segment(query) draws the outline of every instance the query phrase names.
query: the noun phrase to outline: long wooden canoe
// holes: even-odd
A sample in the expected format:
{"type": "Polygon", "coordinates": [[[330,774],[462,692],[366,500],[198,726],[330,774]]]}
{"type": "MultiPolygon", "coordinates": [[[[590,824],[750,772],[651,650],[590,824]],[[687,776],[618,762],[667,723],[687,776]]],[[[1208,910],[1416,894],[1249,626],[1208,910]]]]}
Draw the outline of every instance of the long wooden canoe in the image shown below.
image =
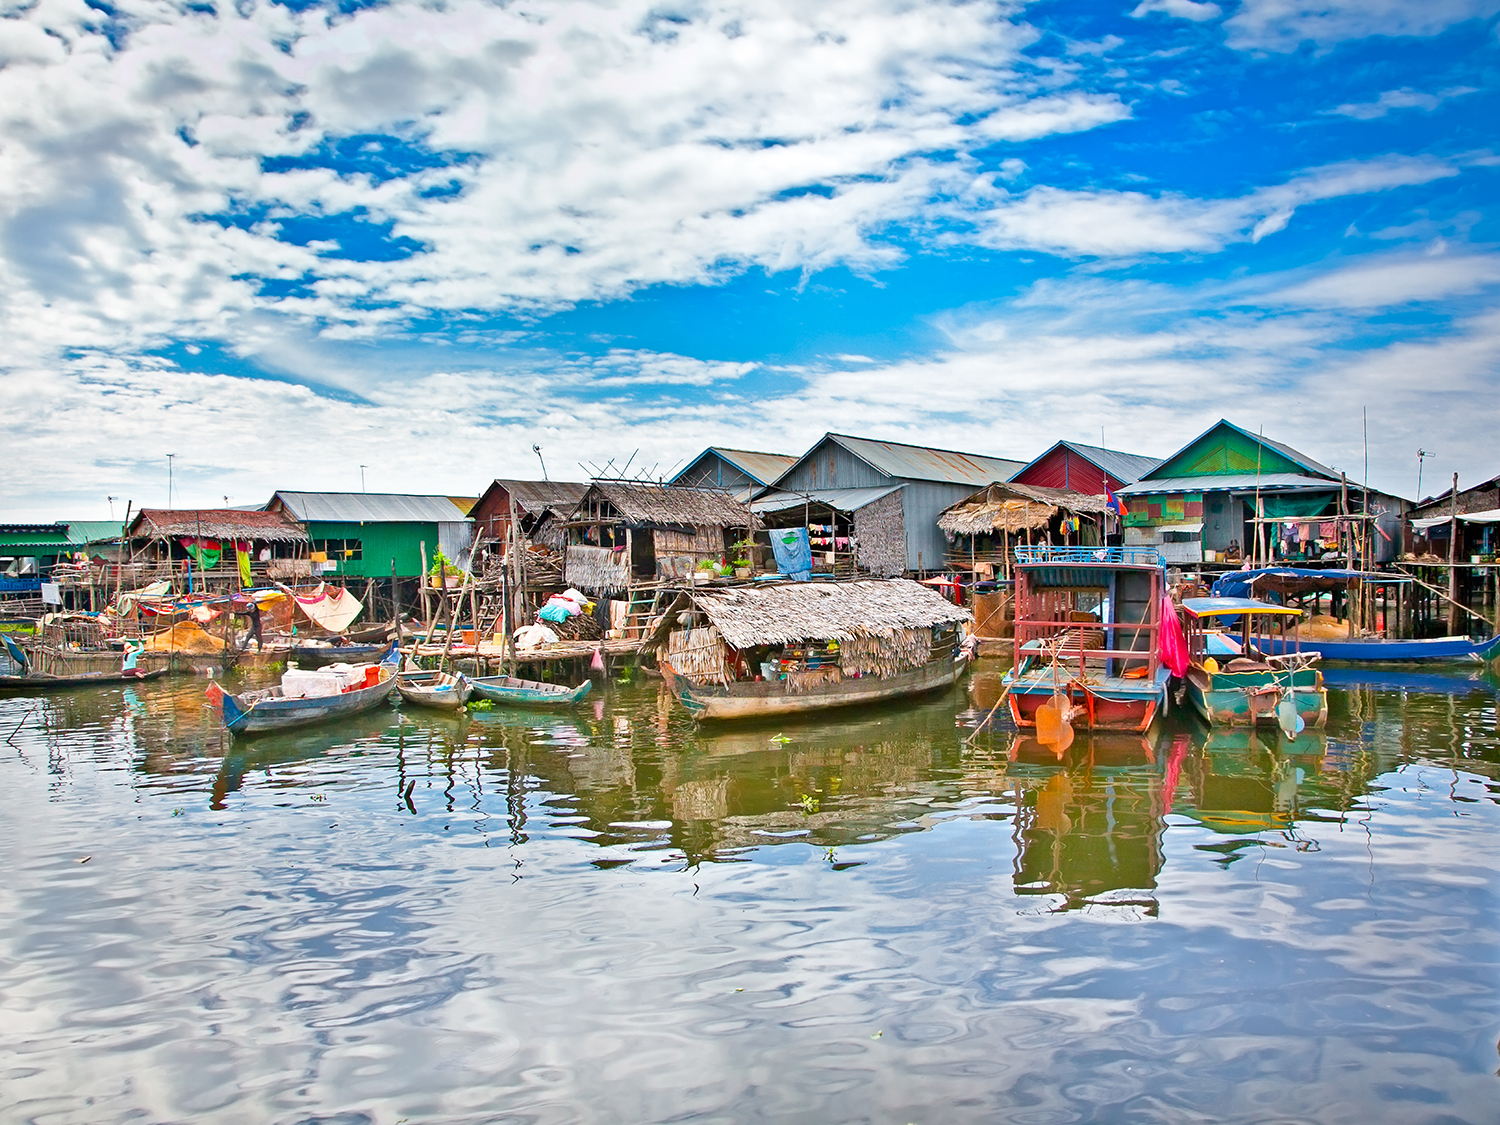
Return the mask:
{"type": "Polygon", "coordinates": [[[960,652],[951,659],[941,659],[887,678],[871,676],[818,683],[794,688],[789,680],[740,681],[727,684],[695,684],[682,677],[666,659],[659,662],[666,684],[687,710],[702,720],[748,720],[869,704],[946,689],[956,682],[968,664],[968,656],[960,652]]]}
{"type": "MultiPolygon", "coordinates": [[[[1318,653],[1324,660],[1363,663],[1410,663],[1485,662],[1500,657],[1500,633],[1493,637],[1477,642],[1461,636],[1410,640],[1394,639],[1336,640],[1300,639],[1300,651],[1318,653]]],[[[1281,655],[1292,647],[1280,638],[1268,638],[1266,649],[1271,655],[1281,655]]]]}
{"type": "Polygon", "coordinates": [[[0,676],[0,689],[50,691],[101,685],[131,684],[159,678],[167,674],[168,669],[160,668],[137,675],[128,675],[121,672],[58,674],[36,674],[21,676],[0,676]]]}
{"type": "Polygon", "coordinates": [[[507,676],[496,676],[470,679],[473,694],[496,703],[524,707],[544,707],[571,706],[582,700],[592,689],[592,680],[586,680],[574,687],[528,680],[507,676]]]}

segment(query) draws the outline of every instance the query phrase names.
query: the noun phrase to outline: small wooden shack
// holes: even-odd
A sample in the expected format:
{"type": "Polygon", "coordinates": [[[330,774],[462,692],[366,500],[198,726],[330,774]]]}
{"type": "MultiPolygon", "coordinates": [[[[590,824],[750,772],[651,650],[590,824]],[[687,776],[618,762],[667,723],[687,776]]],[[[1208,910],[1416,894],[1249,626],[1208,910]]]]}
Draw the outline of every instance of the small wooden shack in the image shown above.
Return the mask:
{"type": "Polygon", "coordinates": [[[565,524],[568,540],[564,577],[568,584],[593,594],[610,594],[664,581],[689,579],[704,562],[719,565],[736,556],[737,544],[749,539],[758,525],[746,504],[721,490],[686,488],[643,482],[596,481],[591,485],[565,524]]]}
{"type": "Polygon", "coordinates": [[[1067,490],[995,481],[942,513],[937,522],[951,543],[947,561],[952,568],[974,571],[985,578],[1010,574],[1012,547],[1015,543],[1040,544],[1102,545],[1104,541],[1104,520],[1107,509],[1104,497],[1067,490]]]}
{"type": "Polygon", "coordinates": [[[291,516],[280,512],[227,509],[143,509],[136,515],[124,533],[129,553],[116,575],[121,589],[128,591],[158,580],[171,580],[177,592],[228,591],[273,580],[290,580],[308,572],[309,535],[291,516]]]}

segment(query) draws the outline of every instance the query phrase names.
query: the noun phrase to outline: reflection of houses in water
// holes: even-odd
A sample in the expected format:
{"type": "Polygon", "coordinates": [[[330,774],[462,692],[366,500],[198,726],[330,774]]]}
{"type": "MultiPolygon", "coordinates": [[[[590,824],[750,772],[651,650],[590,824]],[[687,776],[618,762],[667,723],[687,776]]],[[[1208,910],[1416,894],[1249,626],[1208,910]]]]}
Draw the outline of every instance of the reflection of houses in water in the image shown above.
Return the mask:
{"type": "Polygon", "coordinates": [[[1062,896],[1053,909],[1064,910],[1093,906],[1133,907],[1153,916],[1158,908],[1154,893],[1163,861],[1162,839],[1181,767],[1191,743],[1184,737],[1158,744],[1147,738],[1100,734],[1074,743],[1061,762],[1051,749],[1030,738],[1017,738],[1011,748],[1007,778],[1014,794],[1016,855],[1013,885],[1017,894],[1062,896]]]}

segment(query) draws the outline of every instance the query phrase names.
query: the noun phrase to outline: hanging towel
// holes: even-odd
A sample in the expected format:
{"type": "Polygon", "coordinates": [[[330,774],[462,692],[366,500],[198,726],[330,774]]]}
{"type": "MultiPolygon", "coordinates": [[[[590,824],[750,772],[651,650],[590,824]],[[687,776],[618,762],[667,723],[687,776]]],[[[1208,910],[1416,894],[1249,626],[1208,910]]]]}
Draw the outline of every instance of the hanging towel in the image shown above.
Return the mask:
{"type": "Polygon", "coordinates": [[[1162,660],[1174,677],[1180,678],[1185,674],[1189,661],[1186,641],[1182,626],[1175,607],[1169,595],[1163,594],[1161,607],[1162,625],[1160,648],[1162,660]]]}
{"type": "Polygon", "coordinates": [[[808,534],[805,528],[773,529],[769,534],[778,571],[796,581],[810,581],[812,561],[808,534]]]}

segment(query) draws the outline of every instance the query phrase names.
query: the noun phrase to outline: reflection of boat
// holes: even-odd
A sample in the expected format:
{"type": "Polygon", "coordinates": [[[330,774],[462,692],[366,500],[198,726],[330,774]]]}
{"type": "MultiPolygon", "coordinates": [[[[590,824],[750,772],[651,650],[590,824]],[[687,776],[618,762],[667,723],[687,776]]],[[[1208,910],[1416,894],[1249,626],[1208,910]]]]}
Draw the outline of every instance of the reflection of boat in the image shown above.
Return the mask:
{"type": "Polygon", "coordinates": [[[524,707],[570,706],[582,700],[592,690],[592,680],[586,680],[573,687],[505,676],[470,678],[473,695],[501,704],[524,707]]]}
{"type": "MultiPolygon", "coordinates": [[[[361,687],[351,687],[333,694],[288,698],[282,686],[232,695],[213,683],[207,693],[211,702],[220,712],[225,726],[233,733],[244,734],[306,726],[372,709],[384,701],[395,687],[395,673],[400,660],[399,650],[392,644],[380,664],[365,666],[364,674],[368,682],[370,670],[374,672],[373,682],[361,687]]],[[[361,674],[361,668],[354,667],[350,674],[361,674]]]]}
{"type": "Polygon", "coordinates": [[[1303,616],[1300,610],[1247,598],[1210,597],[1184,599],[1190,661],[1185,678],[1187,696],[1194,709],[1211,725],[1277,724],[1293,735],[1299,722],[1306,727],[1321,727],[1327,720],[1327,699],[1320,670],[1313,666],[1317,655],[1293,653],[1269,657],[1265,640],[1274,628],[1284,640],[1286,623],[1303,616]],[[1240,622],[1240,638],[1216,630],[1240,622]],[[1210,636],[1219,652],[1229,649],[1223,660],[1210,654],[1210,636]]]}
{"type": "Polygon", "coordinates": [[[1327,736],[1319,730],[1293,740],[1282,738],[1276,730],[1242,728],[1207,731],[1189,771],[1195,796],[1190,806],[1179,810],[1218,834],[1234,836],[1255,835],[1269,829],[1288,830],[1294,825],[1298,804],[1298,788],[1307,776],[1316,776],[1328,746],[1327,736]]]}
{"type": "Polygon", "coordinates": [[[1332,668],[1324,667],[1323,671],[1325,686],[1337,689],[1366,687],[1383,690],[1453,695],[1479,691],[1494,694],[1496,690],[1495,682],[1480,675],[1445,675],[1435,672],[1413,672],[1363,667],[1349,668],[1332,668]]]}
{"type": "Polygon", "coordinates": [[[1161,657],[1165,573],[1156,550],[1148,548],[1039,547],[1017,548],[1015,634],[1018,665],[1005,679],[1013,719],[1020,728],[1035,728],[1038,710],[1060,692],[1077,708],[1080,725],[1093,729],[1145,731],[1166,704],[1169,672],[1161,657]]]}
{"type": "Polygon", "coordinates": [[[461,674],[438,671],[402,671],[397,674],[396,689],[403,700],[414,705],[438,710],[455,711],[461,710],[470,696],[472,689],[471,683],[461,674]]]}

